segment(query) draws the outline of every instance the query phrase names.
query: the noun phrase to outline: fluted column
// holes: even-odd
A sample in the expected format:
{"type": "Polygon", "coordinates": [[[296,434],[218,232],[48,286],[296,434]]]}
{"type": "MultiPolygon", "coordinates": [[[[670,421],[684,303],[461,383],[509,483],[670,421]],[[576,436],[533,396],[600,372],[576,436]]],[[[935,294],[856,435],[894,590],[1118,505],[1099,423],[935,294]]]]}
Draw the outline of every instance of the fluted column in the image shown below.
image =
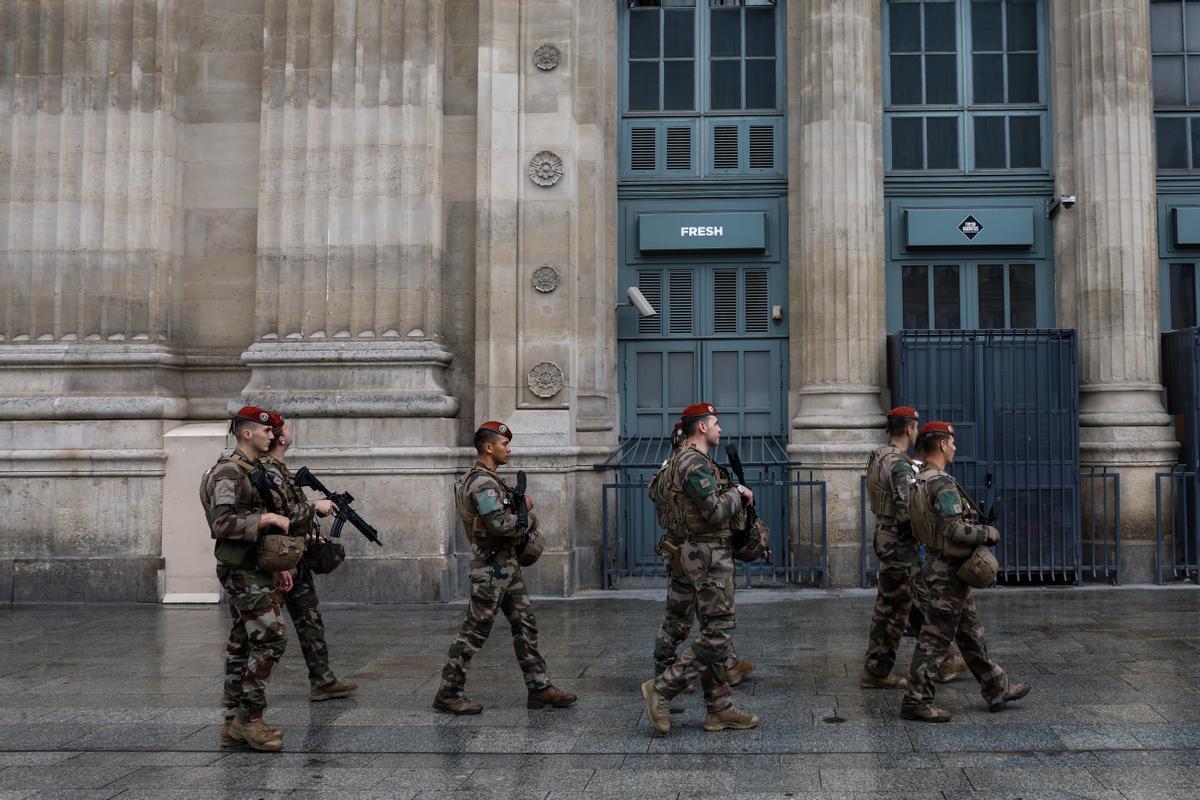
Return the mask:
{"type": "Polygon", "coordinates": [[[834,541],[853,539],[857,528],[857,480],[869,448],[875,445],[883,421],[880,400],[884,330],[884,235],[879,3],[875,0],[813,0],[789,5],[791,118],[790,289],[795,324],[792,330],[792,450],[805,464],[822,470],[831,484],[830,519],[834,541]]]}
{"type": "Polygon", "coordinates": [[[439,0],[267,0],[265,12],[256,321],[259,340],[243,357],[254,373],[242,397],[297,412],[321,416],[452,416],[458,408],[441,383],[451,355],[441,342],[442,164],[442,71],[443,3],[439,0]]]}
{"type": "Polygon", "coordinates": [[[1058,156],[1073,160],[1072,184],[1059,187],[1078,195],[1077,208],[1056,215],[1061,298],[1066,287],[1063,321],[1079,328],[1081,459],[1085,464],[1116,464],[1122,472],[1123,534],[1150,533],[1153,522],[1153,471],[1174,461],[1176,444],[1161,398],[1159,352],[1160,331],[1156,250],[1155,173],[1148,5],[1142,0],[1073,0],[1055,13],[1067,12],[1067,19],[1056,20],[1056,46],[1069,55],[1069,68],[1055,71],[1070,84],[1058,87],[1056,102],[1071,111],[1069,151],[1058,156]]]}

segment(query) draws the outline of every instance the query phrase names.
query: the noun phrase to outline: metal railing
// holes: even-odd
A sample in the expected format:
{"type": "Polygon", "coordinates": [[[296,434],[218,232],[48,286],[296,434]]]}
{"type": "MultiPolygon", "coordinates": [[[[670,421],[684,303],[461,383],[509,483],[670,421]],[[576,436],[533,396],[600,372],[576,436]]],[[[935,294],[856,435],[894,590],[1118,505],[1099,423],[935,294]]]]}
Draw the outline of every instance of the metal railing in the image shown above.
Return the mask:
{"type": "Polygon", "coordinates": [[[1155,477],[1156,545],[1156,583],[1162,584],[1169,580],[1200,580],[1200,494],[1196,470],[1178,467],[1171,472],[1157,473],[1155,477]]]}
{"type": "MultiPolygon", "coordinates": [[[[774,494],[782,503],[782,530],[772,531],[772,561],[737,565],[740,586],[803,585],[828,587],[827,485],[824,481],[815,480],[810,479],[751,480],[747,483],[759,499],[774,494]]],[[[648,479],[611,482],[602,485],[602,537],[603,583],[605,588],[633,585],[660,586],[667,573],[662,559],[646,549],[646,542],[656,540],[662,533],[647,495],[648,479]]]]}
{"type": "Polygon", "coordinates": [[[1090,468],[1080,473],[1080,491],[1081,571],[1084,578],[1109,581],[1116,585],[1121,583],[1120,475],[1110,471],[1108,466],[1090,468]]]}

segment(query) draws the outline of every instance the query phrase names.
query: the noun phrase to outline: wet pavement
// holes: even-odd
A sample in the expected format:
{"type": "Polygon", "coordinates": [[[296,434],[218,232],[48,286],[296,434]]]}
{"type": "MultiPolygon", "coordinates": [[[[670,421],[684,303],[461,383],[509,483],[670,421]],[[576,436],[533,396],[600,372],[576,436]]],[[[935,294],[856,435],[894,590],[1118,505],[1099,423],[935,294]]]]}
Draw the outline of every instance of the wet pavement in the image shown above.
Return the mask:
{"type": "MultiPolygon", "coordinates": [[[[430,708],[450,636],[464,613],[464,604],[325,608],[333,668],[363,686],[355,698],[310,704],[305,669],[294,636],[268,690],[268,720],[285,728],[285,753],[262,754],[218,748],[225,609],[103,605],[10,607],[0,610],[0,668],[6,690],[0,700],[0,799],[153,800],[360,798],[367,800],[585,800],[604,798],[876,799],[901,798],[1094,798],[1136,800],[1200,797],[1200,589],[990,589],[978,599],[994,657],[1017,679],[1032,680],[1033,694],[1000,714],[989,714],[969,675],[939,690],[939,702],[955,712],[951,723],[936,726],[898,720],[900,692],[857,687],[872,598],[867,592],[739,592],[738,651],[759,668],[735,693],[736,704],[764,719],[754,732],[704,733],[702,696],[684,695],[670,736],[651,735],[637,687],[650,674],[652,641],[663,609],[659,593],[593,593],[579,599],[534,601],[552,681],[581,696],[574,709],[527,710],[506,624],[501,620],[470,674],[467,692],[486,706],[483,715],[457,719],[430,708]]],[[[905,639],[900,662],[906,668],[913,640],[905,639]]]]}

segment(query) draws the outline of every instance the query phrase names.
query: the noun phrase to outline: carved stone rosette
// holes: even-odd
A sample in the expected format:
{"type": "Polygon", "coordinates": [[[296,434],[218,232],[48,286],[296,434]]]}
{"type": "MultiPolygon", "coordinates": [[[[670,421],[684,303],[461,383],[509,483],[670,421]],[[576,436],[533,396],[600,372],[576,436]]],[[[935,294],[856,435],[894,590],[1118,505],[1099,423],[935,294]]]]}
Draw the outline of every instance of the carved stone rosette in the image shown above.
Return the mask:
{"type": "Polygon", "coordinates": [[[553,186],[561,179],[564,173],[564,166],[561,157],[551,151],[546,150],[537,152],[531,159],[528,166],[528,175],[535,184],[545,187],[553,186]]]}
{"type": "Polygon", "coordinates": [[[559,65],[561,58],[561,53],[558,48],[551,44],[546,43],[540,46],[533,52],[533,63],[539,70],[548,71],[555,69],[559,65]]]}
{"type": "Polygon", "coordinates": [[[553,266],[546,264],[537,268],[532,275],[531,280],[533,288],[541,293],[551,293],[559,286],[560,280],[560,274],[553,266]]]}
{"type": "Polygon", "coordinates": [[[552,362],[545,361],[535,364],[528,372],[528,385],[533,394],[542,399],[549,399],[558,394],[563,389],[564,374],[560,366],[552,362]]]}

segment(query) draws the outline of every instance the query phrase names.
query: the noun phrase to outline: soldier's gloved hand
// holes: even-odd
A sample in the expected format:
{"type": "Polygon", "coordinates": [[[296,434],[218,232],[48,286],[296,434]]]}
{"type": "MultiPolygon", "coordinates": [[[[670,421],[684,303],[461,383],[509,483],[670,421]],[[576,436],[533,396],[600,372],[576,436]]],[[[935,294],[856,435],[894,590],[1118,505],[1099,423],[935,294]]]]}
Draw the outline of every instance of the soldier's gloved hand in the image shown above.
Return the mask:
{"type": "Polygon", "coordinates": [[[988,526],[985,538],[985,544],[989,546],[996,545],[999,541],[1000,535],[998,529],[988,526]]]}
{"type": "Polygon", "coordinates": [[[326,498],[315,501],[313,505],[316,515],[323,517],[328,516],[338,510],[337,506],[333,501],[326,498]]]}

